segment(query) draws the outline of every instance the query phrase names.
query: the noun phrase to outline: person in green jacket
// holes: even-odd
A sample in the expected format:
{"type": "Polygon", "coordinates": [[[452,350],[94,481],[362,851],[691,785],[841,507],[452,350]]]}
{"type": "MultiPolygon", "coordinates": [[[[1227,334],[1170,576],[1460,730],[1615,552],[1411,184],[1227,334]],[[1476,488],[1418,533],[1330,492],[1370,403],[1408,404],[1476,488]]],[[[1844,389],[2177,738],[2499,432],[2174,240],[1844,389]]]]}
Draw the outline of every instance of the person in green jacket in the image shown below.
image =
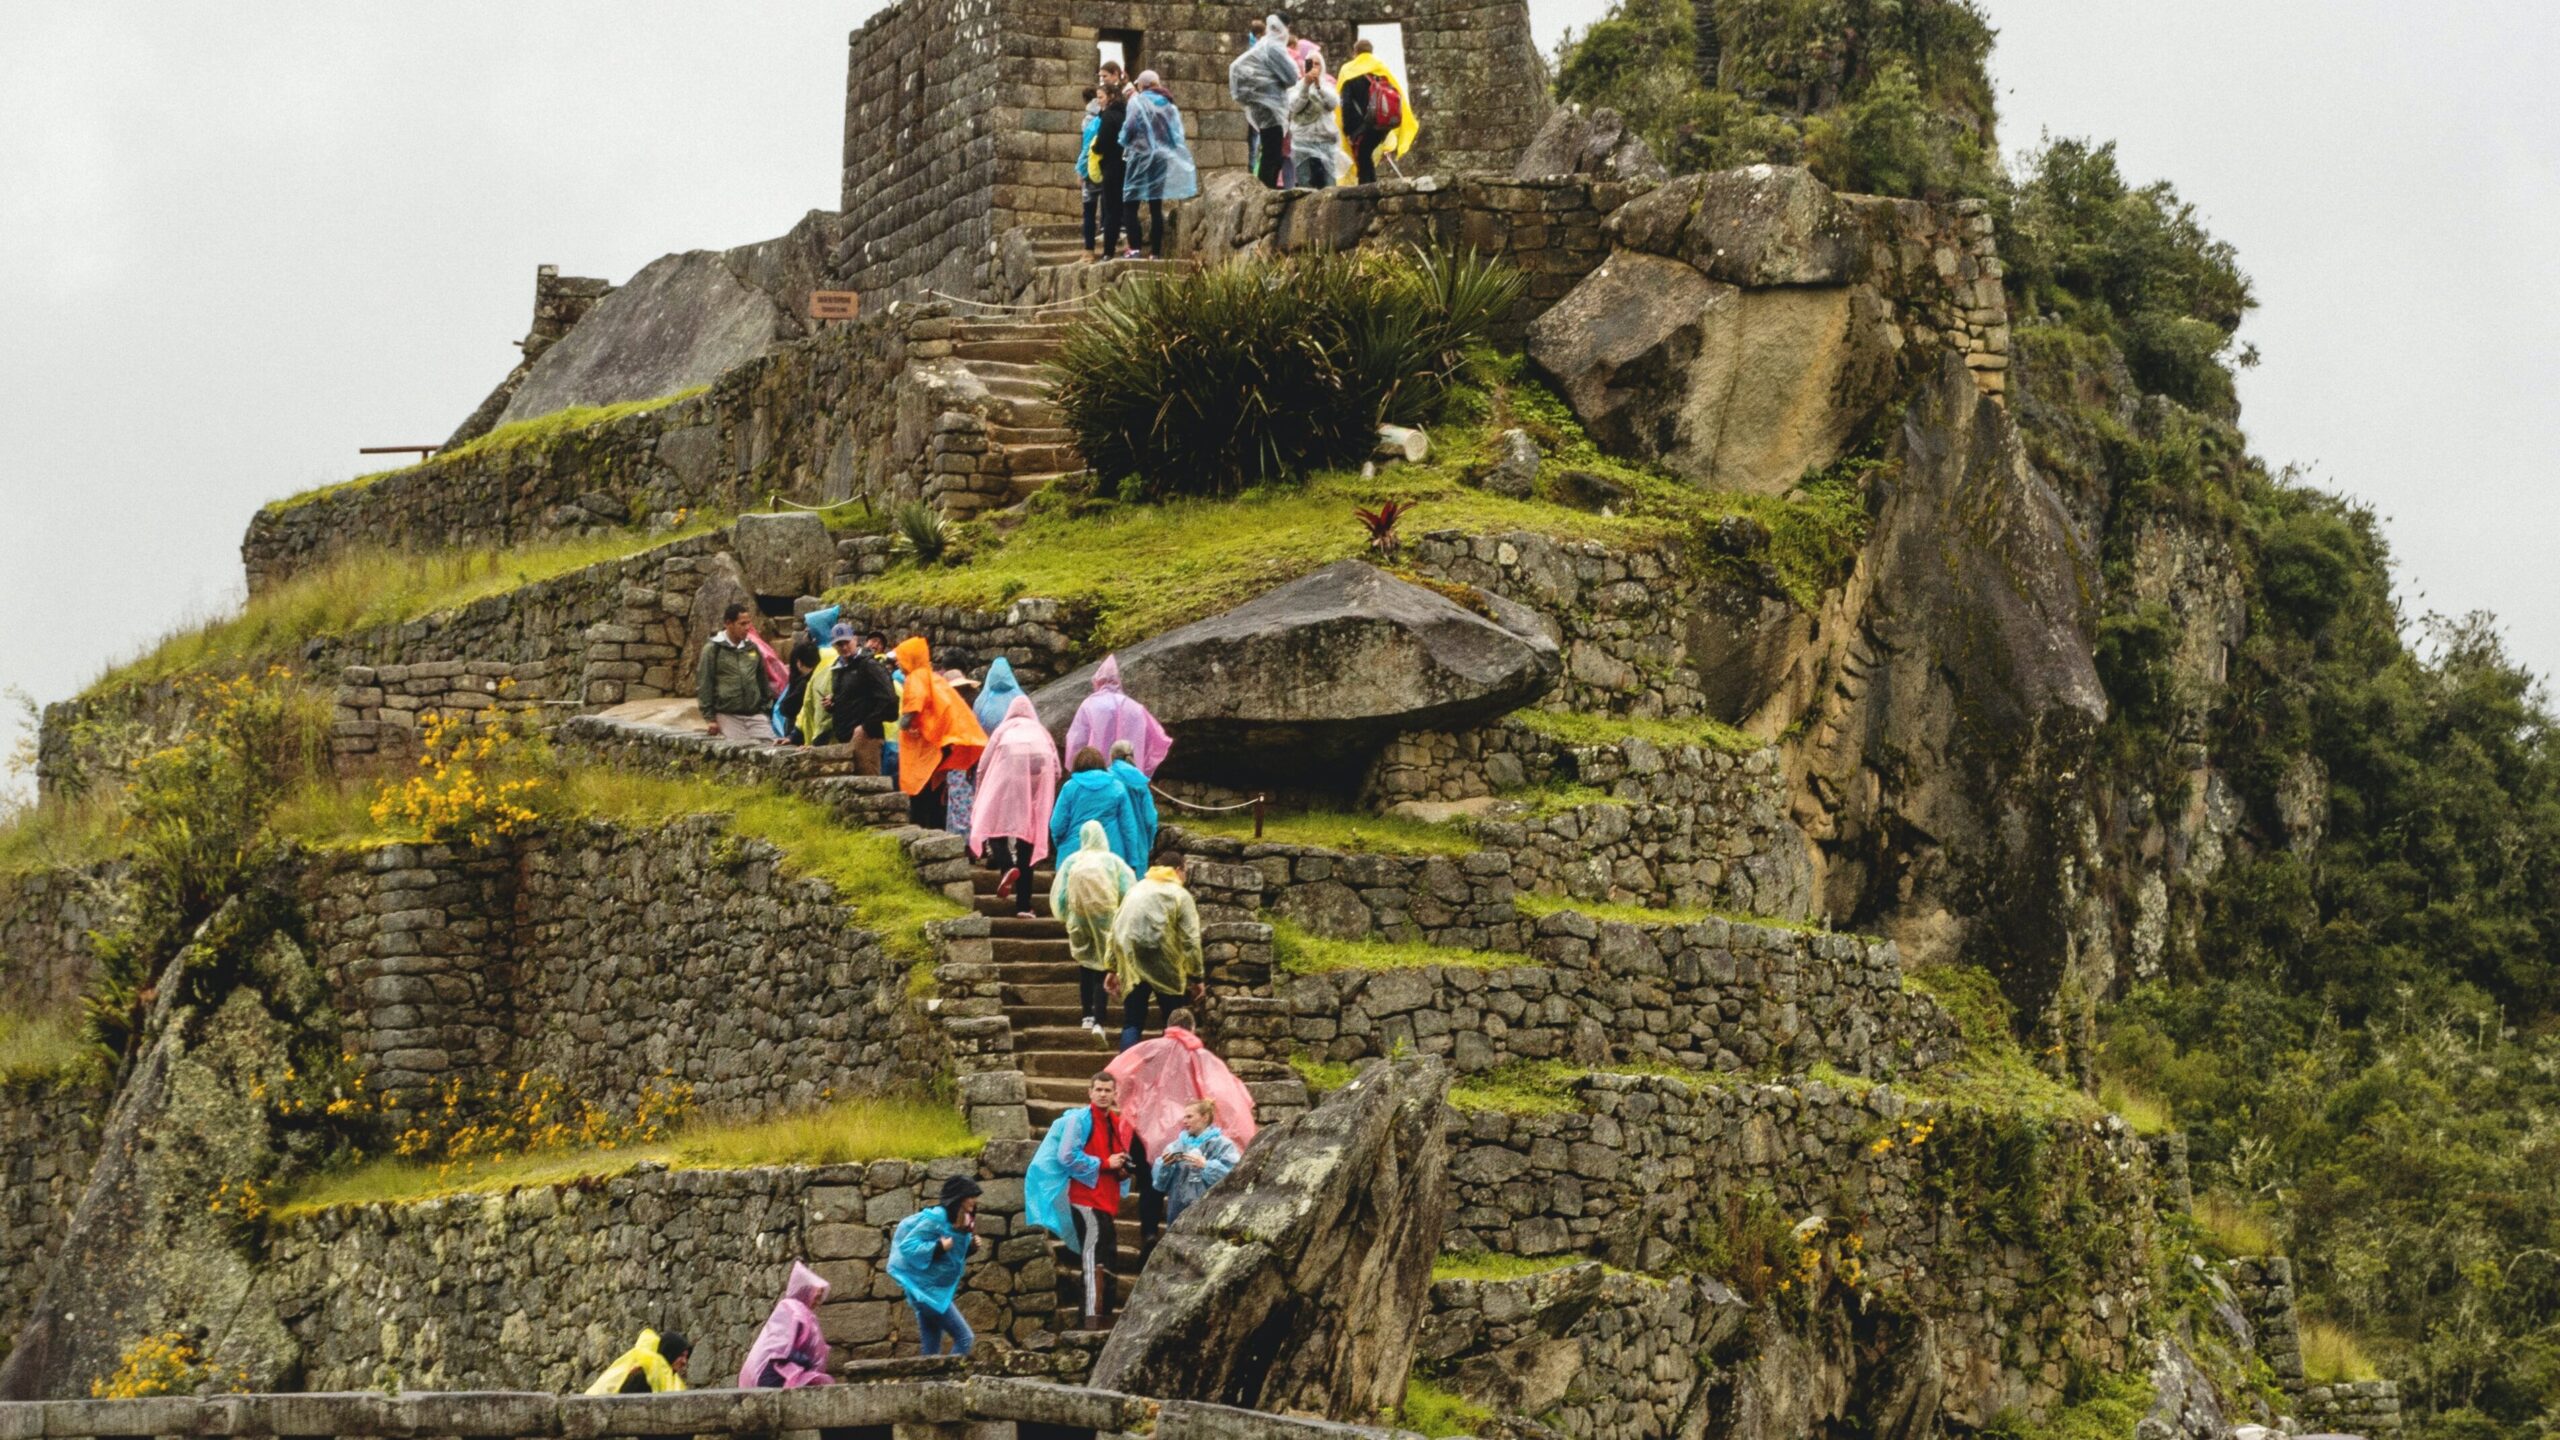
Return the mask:
{"type": "Polygon", "coordinates": [[[733,602],[725,609],[722,629],[705,642],[697,666],[697,697],[707,733],[731,741],[771,743],[775,739],[769,714],[776,695],[764,665],[763,653],[751,638],[753,623],[751,608],[743,602],[733,602]]]}

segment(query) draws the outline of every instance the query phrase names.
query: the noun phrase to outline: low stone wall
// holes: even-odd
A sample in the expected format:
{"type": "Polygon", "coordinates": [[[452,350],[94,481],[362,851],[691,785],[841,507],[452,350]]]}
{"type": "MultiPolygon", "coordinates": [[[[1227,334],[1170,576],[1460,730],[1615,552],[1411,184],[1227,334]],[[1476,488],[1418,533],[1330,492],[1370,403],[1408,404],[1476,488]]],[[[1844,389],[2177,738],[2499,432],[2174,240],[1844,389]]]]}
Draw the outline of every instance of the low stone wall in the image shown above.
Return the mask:
{"type": "Polygon", "coordinates": [[[417,1436],[462,1435],[496,1440],[681,1435],[838,1435],[861,1440],[999,1440],[1023,1432],[1065,1440],[1102,1434],[1150,1435],[1156,1440],[1384,1440],[1403,1433],[1190,1402],[1164,1401],[1047,1382],[969,1374],[967,1365],[945,1361],[870,1362],[847,1367],[854,1383],[789,1391],[704,1388],[666,1394],[602,1397],[522,1391],[214,1395],[0,1404],[0,1434],[16,1439],[98,1440],[143,1435],[409,1440],[417,1436]]]}
{"type": "Polygon", "coordinates": [[[2297,1418],[2304,1424],[2332,1432],[2367,1437],[2395,1436],[2403,1432],[2404,1424],[2397,1383],[2389,1380],[2359,1381],[2307,1387],[2300,1397],[2297,1418]]]}
{"type": "Polygon", "coordinates": [[[2232,1259],[2223,1266],[2223,1276],[2242,1315],[2247,1319],[2257,1355],[2265,1362],[2288,1397],[2298,1399],[2306,1386],[2291,1261],[2285,1256],[2260,1256],[2232,1259]]]}
{"type": "Polygon", "coordinates": [[[73,1084],[11,1084],[0,1087],[0,1335],[16,1337],[79,1199],[96,1156],[98,1131],[109,1097],[100,1084],[86,1082],[73,1084]]]}
{"type": "Polygon", "coordinates": [[[1902,989],[1898,955],[1889,943],[1839,935],[1818,935],[1717,920],[1669,927],[1598,922],[1568,911],[1539,921],[1533,962],[1488,969],[1459,965],[1327,972],[1281,977],[1272,1002],[1231,1001],[1224,1020],[1226,1045],[1239,1057],[1280,1059],[1299,1052],[1323,1061],[1356,1062],[1406,1052],[1445,1056],[1459,1073],[1481,1072],[1517,1061],[1565,1060],[1588,1065],[1638,1062],[1728,1073],[1771,1069],[1798,1074],[1820,1061],[1857,1075],[1901,1074],[1949,1058],[1959,1046],[1955,1026],[1933,1001],[1902,989]]]}
{"type": "Polygon", "coordinates": [[[1502,338],[1516,340],[1528,323],[1560,299],[1605,258],[1610,246],[1603,225],[1609,214],[1650,185],[1579,177],[1518,180],[1497,173],[1387,177],[1370,186],[1322,190],[1268,191],[1241,174],[1208,177],[1201,198],[1187,205],[1175,237],[1177,252],[1213,261],[1251,252],[1331,251],[1381,245],[1465,249],[1500,258],[1526,272],[1525,293],[1502,338]]]}
{"type": "Polygon", "coordinates": [[[1946,1410],[1978,1424],[2011,1403],[2037,1409],[2059,1397],[2073,1368],[2116,1373],[2135,1361],[2134,1324],[2147,1298],[2156,1209],[2145,1147],[2119,1120],[2039,1122],[1965,1111],[1879,1086],[1862,1092],[1824,1085],[1698,1084],[1663,1077],[1593,1074],[1575,1086],[1576,1108],[1564,1114],[1463,1113],[1452,1121],[1452,1218],[1443,1247],[1527,1255],[1579,1254],[1646,1271],[1676,1271],[1685,1255],[1717,1252],[1720,1227],[1754,1195],[1785,1224],[1819,1214],[1830,1222],[1834,1245],[1857,1258],[1855,1279],[1827,1260],[1838,1281],[1908,1307],[1931,1322],[1947,1387],[1946,1410]]]}
{"type": "Polygon", "coordinates": [[[940,1034],[906,998],[908,964],[888,954],[827,883],[783,876],[771,845],[728,835],[718,817],[695,817],[647,830],[591,822],[557,826],[520,844],[481,853],[407,844],[317,859],[305,877],[312,940],[357,1058],[376,1092],[411,1097],[458,1079],[470,1084],[540,1069],[583,1098],[628,1108],[649,1084],[688,1083],[706,1113],[745,1116],[816,1105],[824,1098],[914,1087],[947,1068],[940,1034]]]}
{"type": "MultiPolygon", "coordinates": [[[[1414,939],[1467,948],[1525,951],[1532,929],[1518,911],[1518,897],[1533,894],[1660,907],[1700,907],[1795,921],[1813,915],[1812,865],[1802,836],[1784,811],[1785,782],[1772,751],[1737,757],[1701,746],[1666,750],[1632,739],[1617,746],[1580,747],[1570,752],[1579,783],[1604,789],[1612,798],[1551,813],[1498,812],[1472,822],[1481,849],[1471,854],[1427,857],[1359,854],[1311,846],[1210,835],[1169,821],[1161,831],[1160,848],[1196,860],[1251,866],[1263,875],[1259,908],[1329,937],[1414,939]]],[[[1409,737],[1388,763],[1430,753],[1438,737],[1409,737]]]]}
{"type": "Polygon", "coordinates": [[[351,1207],[283,1221],[274,1228],[269,1274],[280,1293],[303,1300],[294,1328],[312,1390],[375,1389],[392,1380],[417,1388],[526,1387],[579,1390],[645,1326],[680,1328],[697,1343],[692,1370],[698,1384],[729,1384],[781,1289],[792,1260],[807,1260],[833,1287],[820,1318],[841,1356],[886,1355],[913,1347],[913,1320],[883,1268],[888,1228],[923,1206],[949,1173],[981,1178],[980,1245],[958,1304],[981,1335],[1026,1341],[1054,1321],[1056,1277],[1048,1237],[1023,1232],[1021,1182],[968,1159],[718,1171],[645,1170],[593,1186],[548,1187],[414,1204],[351,1207]]]}
{"type": "Polygon", "coordinates": [[[864,634],[876,631],[889,636],[893,645],[904,636],[919,635],[927,639],[937,668],[960,668],[979,674],[996,656],[1006,656],[1025,690],[1034,689],[1074,669],[1081,661],[1089,633],[1089,619],[1073,614],[1058,600],[1025,597],[996,612],[944,606],[876,605],[855,601],[844,604],[842,618],[864,634]]]}
{"type": "Polygon", "coordinates": [[[112,925],[120,912],[122,861],[0,875],[0,993],[8,1010],[21,1016],[65,1012],[77,1006],[94,962],[92,933],[112,925]]]}

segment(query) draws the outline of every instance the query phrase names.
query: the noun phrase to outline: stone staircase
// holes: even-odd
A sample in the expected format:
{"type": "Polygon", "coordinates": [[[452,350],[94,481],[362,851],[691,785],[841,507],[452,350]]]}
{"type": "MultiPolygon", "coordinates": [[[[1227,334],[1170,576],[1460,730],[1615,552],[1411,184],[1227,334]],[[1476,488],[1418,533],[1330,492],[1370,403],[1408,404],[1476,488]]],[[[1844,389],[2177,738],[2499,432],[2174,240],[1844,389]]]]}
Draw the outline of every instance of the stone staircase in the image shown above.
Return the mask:
{"type": "Polygon", "coordinates": [[[1187,269],[1189,262],[1142,260],[1085,263],[1080,226],[1052,225],[1025,228],[1008,236],[1013,268],[1020,275],[1015,308],[958,318],[951,322],[947,355],[939,362],[967,374],[968,410],[944,414],[926,457],[928,501],[958,519],[1017,506],[1049,484],[1084,469],[1075,441],[1052,397],[1048,367],[1091,296],[1134,277],[1187,269]]]}
{"type": "MultiPolygon", "coordinates": [[[[988,918],[1006,1013],[1013,1026],[1016,1058],[1023,1073],[1032,1131],[1038,1137],[1067,1110],[1084,1103],[1089,1080],[1117,1054],[1117,1028],[1102,1035],[1081,1029],[1077,971],[1062,923],[1051,914],[1047,896],[1052,870],[1046,864],[1035,869],[1031,918],[1017,916],[1011,898],[999,893],[1000,871],[981,867],[971,873],[977,911],[988,918]]],[[[1114,1313],[1125,1302],[1139,1268],[1140,1236],[1134,1196],[1124,1200],[1116,1235],[1120,1266],[1114,1277],[1114,1313]]],[[[1060,1333],[1072,1330],[1081,1318],[1080,1272],[1061,1248],[1058,1285],[1060,1333]]]]}

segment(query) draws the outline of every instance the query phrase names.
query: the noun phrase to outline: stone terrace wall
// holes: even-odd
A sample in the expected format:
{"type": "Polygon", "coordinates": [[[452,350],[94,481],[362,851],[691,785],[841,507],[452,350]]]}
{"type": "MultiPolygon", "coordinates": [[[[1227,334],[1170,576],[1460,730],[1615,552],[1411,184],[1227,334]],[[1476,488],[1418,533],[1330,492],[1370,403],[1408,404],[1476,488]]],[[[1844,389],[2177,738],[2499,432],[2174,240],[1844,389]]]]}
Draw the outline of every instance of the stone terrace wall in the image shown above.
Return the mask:
{"type": "Polygon", "coordinates": [[[1783,814],[1783,781],[1770,751],[1741,758],[1695,746],[1662,751],[1644,741],[1575,750],[1583,783],[1605,787],[1612,798],[1545,815],[1522,812],[1474,821],[1482,850],[1450,858],[1371,855],[1206,834],[1168,821],[1159,844],[1185,856],[1251,865],[1264,874],[1261,908],[1337,939],[1379,936],[1474,948],[1526,950],[1531,929],[1516,908],[1520,895],[1539,894],[1658,906],[1698,906],[1787,920],[1808,919],[1813,905],[1810,866],[1801,836],[1783,814]]]}
{"type": "Polygon", "coordinates": [[[0,875],[0,1005],[17,1015],[63,1012],[75,1007],[86,987],[95,955],[90,934],[113,923],[122,905],[122,861],[0,875]]]}
{"type": "Polygon", "coordinates": [[[100,1084],[33,1084],[0,1085],[0,1335],[16,1336],[83,1191],[96,1154],[98,1125],[110,1098],[100,1084]]]}
{"type": "Polygon", "coordinates": [[[1541,702],[1542,708],[1651,717],[1739,719],[1725,689],[1704,673],[1706,667],[1730,659],[1730,642],[1721,633],[1700,630],[1708,605],[1727,599],[1724,587],[1698,581],[1691,566],[1669,545],[1620,551],[1593,541],[1561,540],[1527,531],[1485,537],[1437,530],[1422,537],[1413,554],[1415,569],[1441,579],[1477,586],[1529,607],[1553,624],[1565,667],[1557,685],[1541,702]]]}
{"type": "Polygon", "coordinates": [[[1577,1110],[1562,1114],[1466,1113],[1452,1120],[1452,1217],[1444,1247],[1529,1255],[1584,1254],[1634,1269],[1667,1270],[1698,1243],[1697,1226],[1758,1191],[1789,1221],[1820,1213],[1861,1236],[1862,1286],[1902,1300],[1933,1321],[1950,1411],[1979,1423],[2007,1404],[2040,1406],[2059,1396],[2074,1367],[2114,1374],[2134,1361],[2134,1323],[2148,1297],[2155,1205],[2146,1148],[2117,1120],[2054,1123],[2032,1166],[2017,1171],[2001,1145],[1968,1138],[1968,1116],[1882,1087],[1860,1094],[1822,1085],[1695,1085],[1659,1077],[1599,1074],[1580,1083],[1577,1110]],[[1923,1144],[1874,1149],[1876,1140],[1907,1135],[1900,1122],[1935,1121],[1936,1133],[1923,1144]],[[2040,1193],[2020,1194],[2032,1175],[2044,1177],[2040,1193]]]}
{"type": "Polygon", "coordinates": [[[1641,1275],[1589,1266],[1517,1280],[1435,1282],[1417,1356],[1436,1373],[1453,1375],[1461,1394],[1505,1387],[1557,1432],[1574,1440],[1652,1440],[1679,1433],[1705,1390],[1723,1377],[1709,1354],[1747,1308],[1719,1283],[1702,1277],[1641,1275]],[[1571,1365],[1518,1363],[1527,1356],[1554,1357],[1560,1344],[1571,1365]],[[1548,1333],[1560,1310],[1573,1318],[1560,1335],[1548,1333]]]}
{"type": "Polygon", "coordinates": [[[571,433],[551,443],[441,456],[357,486],[260,510],[243,539],[242,556],[251,595],[357,545],[414,552],[465,546],[509,546],[624,526],[636,518],[681,510],[727,512],[764,506],[772,496],[810,504],[852,498],[918,498],[920,481],[905,473],[922,454],[925,437],[913,416],[901,438],[895,394],[909,359],[949,352],[949,312],[945,307],[899,306],[882,308],[736,367],[696,397],[571,433]]]}
{"type": "Polygon", "coordinates": [[[707,1113],[750,1116],[818,1104],[822,1098],[916,1087],[944,1070],[947,1056],[939,1033],[905,998],[907,964],[888,954],[823,882],[783,877],[772,846],[726,835],[715,817],[695,817],[645,831],[598,823],[572,824],[494,854],[406,845],[318,858],[304,881],[314,944],[348,1030],[347,1043],[379,1093],[414,1095],[452,1079],[472,1082],[541,1069],[584,1098],[627,1108],[651,1082],[687,1082],[707,1113]]]}
{"type": "Polygon", "coordinates": [[[958,1305],[982,1337],[1027,1340],[1055,1318],[1055,1273],[1047,1237],[1025,1231],[1019,1179],[1000,1178],[974,1159],[721,1171],[646,1170],[594,1186],[535,1189],[414,1204],[349,1207],[277,1224],[269,1273],[294,1321],[312,1390],[375,1389],[395,1374],[405,1388],[528,1386],[574,1392],[625,1349],[638,1328],[677,1326],[697,1342],[692,1371],[696,1385],[729,1386],[796,1258],[809,1261],[833,1286],[821,1318],[842,1357],[909,1353],[914,1331],[896,1286],[882,1271],[888,1227],[921,1207],[949,1173],[981,1175],[980,1245],[958,1305]]]}
{"type": "Polygon", "coordinates": [[[913,298],[929,287],[971,296],[997,230],[997,157],[1005,136],[1020,127],[997,108],[1006,99],[1010,52],[1021,43],[998,0],[905,0],[878,13],[850,36],[841,195],[846,234],[834,257],[836,275],[873,305],[890,298],[913,298]]]}
{"type": "Polygon", "coordinates": [[[1539,922],[1534,963],[1485,969],[1459,965],[1336,971],[1283,977],[1273,1001],[1230,1000],[1222,1015],[1226,1047],[1238,1057],[1279,1059],[1298,1051],[1323,1061],[1354,1062],[1406,1052],[1445,1056],[1460,1073],[1482,1072],[1514,1061],[1637,1062],[1723,1072],[1776,1068],[1798,1074],[1819,1060],[1860,1075],[1887,1076],[1948,1059],[1958,1047],[1955,1027],[1933,1001],[1902,989],[1898,954],[1890,943],[1712,920],[1690,925],[1643,926],[1601,921],[1567,911],[1539,922]]]}
{"type": "MultiPolygon", "coordinates": [[[[1270,191],[1244,177],[1204,178],[1203,197],[1186,206],[1176,237],[1178,252],[1212,262],[1245,253],[1345,250],[1365,245],[1466,249],[1501,258],[1525,272],[1526,290],[1500,337],[1513,341],[1605,259],[1610,247],[1603,223],[1618,206],[1650,186],[1576,176],[1517,181],[1508,177],[1509,157],[1485,173],[1413,174],[1346,189],[1270,191]]],[[[1432,128],[1426,111],[1423,133],[1427,143],[1432,128]]],[[[1233,120],[1241,149],[1242,118],[1233,120]]]]}

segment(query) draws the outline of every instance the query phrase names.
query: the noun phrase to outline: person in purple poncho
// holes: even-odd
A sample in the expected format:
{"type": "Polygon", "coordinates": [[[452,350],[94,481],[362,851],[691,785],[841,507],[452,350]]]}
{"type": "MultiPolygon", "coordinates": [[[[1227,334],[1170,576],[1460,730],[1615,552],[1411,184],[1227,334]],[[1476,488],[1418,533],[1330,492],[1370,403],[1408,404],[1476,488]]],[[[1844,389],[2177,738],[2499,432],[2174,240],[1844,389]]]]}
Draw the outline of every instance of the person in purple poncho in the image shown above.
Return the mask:
{"type": "MultiPolygon", "coordinates": [[[[1172,739],[1145,705],[1123,693],[1116,655],[1106,657],[1097,668],[1092,681],[1092,693],[1081,703],[1069,727],[1062,753],[1072,757],[1088,746],[1107,756],[1116,742],[1126,741],[1132,746],[1132,761],[1140,772],[1152,778],[1172,745],[1172,739]]],[[[1144,865],[1144,856],[1131,856],[1131,864],[1144,865]]]]}
{"type": "Polygon", "coordinates": [[[795,1260],[784,1292],[743,1362],[738,1379],[739,1388],[800,1388],[834,1383],[826,1368],[830,1351],[815,1311],[828,1297],[830,1284],[805,1265],[795,1260]]]}

